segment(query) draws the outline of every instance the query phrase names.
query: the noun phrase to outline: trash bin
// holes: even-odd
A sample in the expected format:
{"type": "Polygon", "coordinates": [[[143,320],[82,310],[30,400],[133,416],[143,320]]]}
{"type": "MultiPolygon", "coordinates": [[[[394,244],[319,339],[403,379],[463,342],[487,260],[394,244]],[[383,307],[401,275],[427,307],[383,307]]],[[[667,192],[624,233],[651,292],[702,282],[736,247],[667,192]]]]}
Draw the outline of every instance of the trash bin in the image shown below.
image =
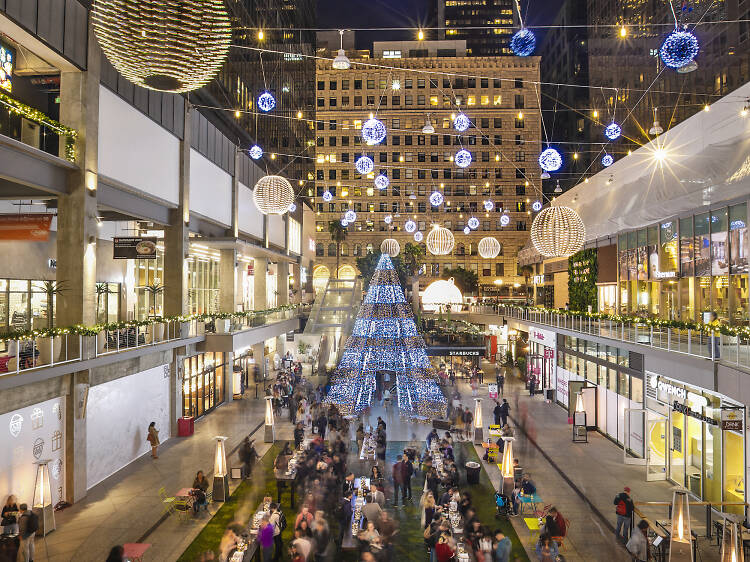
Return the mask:
{"type": "Polygon", "coordinates": [[[554,394],[555,390],[553,389],[547,389],[546,392],[546,399],[549,401],[554,401],[554,394]]]}
{"type": "Polygon", "coordinates": [[[187,436],[193,435],[194,431],[194,417],[182,417],[178,419],[178,436],[182,437],[187,436]]]}
{"type": "Polygon", "coordinates": [[[479,478],[481,466],[478,462],[470,461],[465,464],[468,485],[474,485],[479,484],[479,478]]]}

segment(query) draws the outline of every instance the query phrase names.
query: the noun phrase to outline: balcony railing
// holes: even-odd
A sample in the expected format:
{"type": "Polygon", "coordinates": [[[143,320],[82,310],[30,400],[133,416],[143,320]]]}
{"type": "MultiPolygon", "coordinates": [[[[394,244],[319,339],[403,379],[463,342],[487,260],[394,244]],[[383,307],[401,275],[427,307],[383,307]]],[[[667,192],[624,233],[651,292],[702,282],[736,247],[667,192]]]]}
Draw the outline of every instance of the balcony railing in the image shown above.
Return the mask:
{"type": "Polygon", "coordinates": [[[722,333],[726,328],[703,325],[683,328],[670,326],[646,319],[635,320],[631,318],[601,317],[594,315],[552,311],[547,309],[540,309],[494,305],[476,305],[470,311],[485,314],[495,314],[528,322],[646,346],[732,364],[750,368],[750,337],[740,331],[733,334],[722,333]]]}
{"type": "Polygon", "coordinates": [[[202,336],[206,333],[233,333],[290,319],[298,315],[305,309],[299,305],[269,310],[243,313],[208,315],[185,318],[157,319],[143,322],[127,322],[91,328],[79,326],[68,329],[57,329],[47,334],[40,332],[27,332],[17,337],[4,338],[6,351],[0,353],[0,375],[12,374],[38,368],[91,359],[101,356],[107,356],[130,350],[149,347],[176,340],[202,336]]]}

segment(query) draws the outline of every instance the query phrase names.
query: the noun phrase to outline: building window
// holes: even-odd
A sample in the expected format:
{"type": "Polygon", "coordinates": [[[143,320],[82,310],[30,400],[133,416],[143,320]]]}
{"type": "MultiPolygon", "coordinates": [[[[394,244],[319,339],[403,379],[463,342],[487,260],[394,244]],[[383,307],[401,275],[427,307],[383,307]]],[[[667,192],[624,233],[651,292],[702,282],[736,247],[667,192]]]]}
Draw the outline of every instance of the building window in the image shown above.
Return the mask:
{"type": "Polygon", "coordinates": [[[516,117],[514,121],[514,127],[517,128],[524,128],[524,120],[521,118],[516,117]]]}
{"type": "Polygon", "coordinates": [[[523,94],[516,94],[514,97],[514,107],[517,109],[524,109],[524,98],[523,94]]]}

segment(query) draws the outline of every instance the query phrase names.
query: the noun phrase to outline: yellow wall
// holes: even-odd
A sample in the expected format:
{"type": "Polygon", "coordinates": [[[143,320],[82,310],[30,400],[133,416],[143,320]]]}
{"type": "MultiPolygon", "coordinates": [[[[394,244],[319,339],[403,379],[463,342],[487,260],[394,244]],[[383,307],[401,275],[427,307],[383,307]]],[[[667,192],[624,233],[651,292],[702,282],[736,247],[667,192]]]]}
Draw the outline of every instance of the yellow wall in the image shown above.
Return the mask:
{"type": "Polygon", "coordinates": [[[565,272],[555,273],[553,277],[554,281],[554,308],[565,308],[565,305],[569,303],[568,280],[568,274],[566,270],[565,272]]]}

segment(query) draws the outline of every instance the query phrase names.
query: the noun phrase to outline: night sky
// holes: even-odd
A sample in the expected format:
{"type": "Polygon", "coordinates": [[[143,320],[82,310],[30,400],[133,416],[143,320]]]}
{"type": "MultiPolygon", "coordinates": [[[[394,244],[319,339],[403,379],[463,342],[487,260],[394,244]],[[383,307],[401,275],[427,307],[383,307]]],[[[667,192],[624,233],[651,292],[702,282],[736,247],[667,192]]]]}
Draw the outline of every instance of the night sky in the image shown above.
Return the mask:
{"type": "MultiPolygon", "coordinates": [[[[429,0],[318,0],[318,28],[341,28],[408,27],[415,28],[434,25],[430,20],[429,0]]],[[[521,4],[527,25],[543,25],[552,23],[563,0],[536,0],[530,5],[522,0],[521,4]]],[[[415,39],[413,32],[381,31],[363,32],[356,34],[356,47],[360,49],[371,49],[373,40],[404,40],[415,39]]],[[[541,41],[543,33],[538,30],[537,37],[541,41]]]]}

